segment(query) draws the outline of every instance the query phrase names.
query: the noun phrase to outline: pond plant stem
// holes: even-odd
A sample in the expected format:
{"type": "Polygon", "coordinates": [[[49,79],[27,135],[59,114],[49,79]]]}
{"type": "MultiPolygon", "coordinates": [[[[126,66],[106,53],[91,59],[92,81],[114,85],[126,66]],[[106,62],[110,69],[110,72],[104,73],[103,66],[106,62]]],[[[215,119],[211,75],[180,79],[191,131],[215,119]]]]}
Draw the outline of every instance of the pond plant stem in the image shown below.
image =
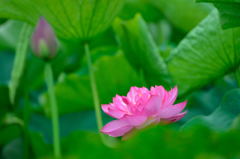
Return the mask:
{"type": "Polygon", "coordinates": [[[60,139],[59,126],[59,122],[58,109],[57,102],[55,94],[54,87],[53,73],[51,65],[49,62],[46,62],[45,67],[45,78],[47,86],[49,99],[51,108],[51,117],[53,129],[53,140],[54,158],[57,159],[61,159],[61,152],[60,139]]]}
{"type": "MultiPolygon", "coordinates": [[[[88,43],[85,43],[84,47],[86,56],[87,58],[88,67],[90,79],[90,81],[92,92],[94,103],[95,112],[97,123],[98,130],[100,131],[100,130],[103,126],[102,117],[101,113],[100,106],[99,98],[96,84],[96,81],[92,65],[91,54],[90,56],[90,51],[88,43]]],[[[105,136],[101,133],[100,132],[101,139],[102,139],[104,143],[106,143],[105,136]]]]}

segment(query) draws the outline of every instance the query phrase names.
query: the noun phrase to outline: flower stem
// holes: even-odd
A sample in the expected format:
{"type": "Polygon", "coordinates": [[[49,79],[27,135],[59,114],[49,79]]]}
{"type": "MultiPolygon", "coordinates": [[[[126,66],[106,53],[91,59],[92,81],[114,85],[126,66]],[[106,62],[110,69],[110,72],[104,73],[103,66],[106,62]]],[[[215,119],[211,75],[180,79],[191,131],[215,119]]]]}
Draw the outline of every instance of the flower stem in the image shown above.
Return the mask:
{"type": "Polygon", "coordinates": [[[99,98],[97,89],[95,77],[92,66],[92,62],[89,48],[89,46],[86,42],[85,46],[84,46],[87,59],[88,66],[90,78],[90,80],[92,92],[94,103],[95,112],[97,121],[98,130],[100,130],[101,129],[103,125],[102,121],[102,117],[101,113],[100,106],[99,98]]]}
{"type": "MultiPolygon", "coordinates": [[[[88,68],[90,77],[90,81],[92,92],[94,103],[95,112],[97,123],[98,130],[101,131],[99,130],[103,127],[102,116],[100,108],[100,103],[97,89],[96,80],[93,69],[89,46],[88,43],[85,43],[84,47],[86,56],[87,58],[88,68]]],[[[101,133],[100,132],[100,136],[102,141],[105,146],[107,146],[111,148],[116,147],[116,146],[118,142],[115,138],[109,137],[101,133]]]]}
{"type": "Polygon", "coordinates": [[[52,68],[50,63],[46,63],[45,66],[45,78],[48,90],[48,92],[51,108],[51,115],[53,130],[53,138],[54,154],[54,158],[56,159],[60,159],[61,157],[60,137],[59,132],[59,127],[58,110],[57,103],[55,94],[54,89],[54,84],[52,68]]]}

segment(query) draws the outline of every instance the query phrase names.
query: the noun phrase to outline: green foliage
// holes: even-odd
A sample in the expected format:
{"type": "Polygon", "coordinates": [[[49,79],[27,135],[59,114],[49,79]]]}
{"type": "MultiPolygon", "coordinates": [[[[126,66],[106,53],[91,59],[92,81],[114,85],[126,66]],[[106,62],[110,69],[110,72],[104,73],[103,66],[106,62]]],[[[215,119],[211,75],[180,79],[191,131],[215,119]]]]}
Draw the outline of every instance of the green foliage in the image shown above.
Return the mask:
{"type": "MultiPolygon", "coordinates": [[[[5,122],[3,121],[5,116],[8,112],[10,109],[11,103],[10,105],[10,100],[8,94],[8,87],[4,85],[0,85],[0,102],[1,100],[0,107],[1,111],[0,112],[0,126],[5,122]]],[[[4,139],[4,134],[3,137],[4,139]]]]}
{"type": "Polygon", "coordinates": [[[0,135],[0,144],[1,146],[7,144],[16,138],[18,138],[20,135],[20,130],[18,125],[11,125],[6,127],[2,129],[1,128],[0,135]]]}
{"type": "Polygon", "coordinates": [[[16,139],[7,144],[2,151],[2,157],[6,159],[22,158],[23,158],[22,149],[23,151],[23,141],[19,138],[17,139],[16,139]]]}
{"type": "Polygon", "coordinates": [[[61,0],[26,0],[22,1],[16,0],[11,1],[7,0],[0,0],[0,17],[23,20],[30,23],[35,24],[39,18],[41,16],[45,17],[54,28],[57,33],[61,38],[66,39],[72,39],[89,38],[105,30],[110,24],[113,19],[122,7],[124,0],[61,0]]]}
{"type": "Polygon", "coordinates": [[[160,18],[161,19],[163,18],[163,14],[161,13],[157,7],[158,6],[153,5],[149,0],[127,0],[122,10],[119,15],[122,19],[128,19],[128,20],[134,17],[137,13],[141,13],[141,14],[146,21],[151,22],[158,22],[160,18]]]}
{"type": "Polygon", "coordinates": [[[165,15],[175,26],[184,31],[187,32],[189,31],[197,25],[200,21],[206,17],[211,10],[213,8],[209,5],[203,4],[199,4],[195,3],[195,0],[167,0],[169,1],[163,0],[151,0],[152,3],[162,11],[165,15]]]}
{"type": "Polygon", "coordinates": [[[226,130],[232,125],[233,121],[240,113],[240,89],[235,89],[237,90],[232,90],[225,95],[219,107],[211,114],[207,116],[197,116],[192,119],[183,125],[183,129],[189,129],[200,124],[201,125],[205,125],[212,129],[220,131],[226,130]]]}
{"type": "Polygon", "coordinates": [[[21,28],[23,23],[18,21],[17,21],[10,20],[5,23],[1,25],[0,26],[0,41],[1,41],[0,45],[0,49],[15,49],[18,38],[19,32],[20,34],[20,29],[15,29],[17,28],[21,28]]]}
{"type": "Polygon", "coordinates": [[[240,87],[240,69],[239,67],[236,71],[235,75],[237,80],[238,87],[240,87]]]}
{"type": "MultiPolygon", "coordinates": [[[[207,159],[211,159],[215,157],[226,158],[230,158],[239,157],[239,144],[240,139],[238,133],[238,131],[234,130],[222,133],[217,133],[212,131],[205,127],[197,127],[191,130],[187,131],[180,132],[169,127],[161,127],[159,126],[154,128],[148,129],[138,133],[134,137],[127,141],[121,141],[117,147],[112,149],[106,147],[102,145],[99,136],[95,133],[76,131],[67,137],[62,140],[63,149],[65,158],[79,158],[79,156],[85,158],[96,158],[96,156],[103,158],[107,156],[110,158],[114,158],[118,159],[125,158],[129,157],[134,159],[141,158],[145,159],[154,158],[152,159],[163,158],[171,159],[180,158],[199,158],[202,156],[207,159]]],[[[41,157],[51,156],[51,153],[46,155],[41,157]]]]}
{"type": "Polygon", "coordinates": [[[119,19],[115,22],[114,27],[119,39],[119,41],[125,55],[133,66],[139,71],[142,71],[145,76],[147,81],[152,84],[157,84],[161,83],[167,86],[168,86],[169,83],[168,78],[168,74],[166,65],[162,57],[159,55],[157,47],[149,31],[145,22],[140,15],[137,15],[133,20],[127,21],[123,21],[119,19]]]}
{"type": "Polygon", "coordinates": [[[239,21],[240,15],[239,11],[240,9],[240,1],[238,0],[197,0],[200,2],[209,2],[213,3],[215,7],[219,10],[221,19],[221,23],[223,27],[223,28],[227,29],[225,28],[239,27],[240,25],[240,19],[239,21]]]}
{"type": "Polygon", "coordinates": [[[24,24],[23,26],[18,40],[19,40],[18,44],[16,48],[16,52],[15,56],[14,63],[11,75],[11,79],[9,83],[9,86],[10,100],[13,105],[15,99],[16,91],[18,87],[19,83],[19,81],[23,72],[25,64],[25,61],[27,54],[28,45],[30,37],[32,31],[32,27],[27,24],[24,24]]]}
{"type": "Polygon", "coordinates": [[[218,12],[215,10],[204,20],[184,38],[175,50],[173,50],[171,58],[169,60],[168,65],[169,71],[179,87],[182,93],[185,93],[201,87],[217,79],[222,77],[229,72],[233,71],[239,67],[240,61],[240,43],[239,39],[240,33],[240,28],[226,30],[222,30],[219,21],[218,12]]]}
{"type": "Polygon", "coordinates": [[[0,67],[2,70],[0,74],[0,84],[2,85],[6,85],[9,81],[11,76],[11,72],[14,56],[14,55],[10,53],[12,52],[5,51],[1,52],[0,53],[0,67]]]}

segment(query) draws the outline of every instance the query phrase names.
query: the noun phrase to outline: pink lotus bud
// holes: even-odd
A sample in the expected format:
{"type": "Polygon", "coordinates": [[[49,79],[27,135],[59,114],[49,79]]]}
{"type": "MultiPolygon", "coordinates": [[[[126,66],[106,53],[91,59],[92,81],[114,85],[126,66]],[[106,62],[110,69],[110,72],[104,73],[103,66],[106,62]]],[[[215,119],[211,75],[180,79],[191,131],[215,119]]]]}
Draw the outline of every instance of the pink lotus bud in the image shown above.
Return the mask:
{"type": "Polygon", "coordinates": [[[104,126],[100,131],[104,133],[114,137],[124,136],[128,134],[134,130],[141,129],[152,124],[165,123],[169,123],[174,122],[179,120],[185,116],[186,112],[181,112],[185,107],[187,103],[186,101],[181,103],[175,104],[174,103],[177,97],[178,91],[177,87],[176,87],[169,91],[167,91],[161,86],[154,86],[149,90],[146,88],[131,87],[130,91],[128,92],[127,96],[121,96],[117,95],[117,96],[113,98],[113,103],[107,104],[102,105],[102,108],[105,113],[117,119],[110,122],[104,126]]]}
{"type": "Polygon", "coordinates": [[[32,49],[35,55],[41,58],[48,59],[50,59],[56,56],[57,50],[57,42],[56,37],[52,28],[48,22],[42,17],[39,20],[34,32],[33,31],[32,40],[32,49]]]}

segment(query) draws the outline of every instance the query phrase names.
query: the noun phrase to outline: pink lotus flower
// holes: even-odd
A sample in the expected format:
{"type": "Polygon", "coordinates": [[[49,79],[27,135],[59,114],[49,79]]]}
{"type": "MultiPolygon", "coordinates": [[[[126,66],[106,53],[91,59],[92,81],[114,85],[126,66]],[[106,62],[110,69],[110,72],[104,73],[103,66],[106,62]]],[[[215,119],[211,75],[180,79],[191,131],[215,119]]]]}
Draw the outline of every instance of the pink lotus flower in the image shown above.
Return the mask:
{"type": "Polygon", "coordinates": [[[163,121],[166,122],[174,122],[179,120],[185,116],[186,112],[181,112],[185,107],[187,103],[186,101],[181,103],[175,104],[174,103],[177,97],[178,91],[177,87],[176,87],[169,91],[167,91],[161,86],[154,86],[149,90],[144,87],[140,88],[136,87],[131,87],[130,91],[128,92],[127,96],[121,96],[117,95],[113,99],[113,103],[109,104],[103,104],[102,109],[105,113],[117,119],[110,122],[104,126],[101,130],[101,132],[109,135],[115,137],[123,136],[127,134],[133,130],[141,129],[152,124],[156,124],[163,121]]]}

